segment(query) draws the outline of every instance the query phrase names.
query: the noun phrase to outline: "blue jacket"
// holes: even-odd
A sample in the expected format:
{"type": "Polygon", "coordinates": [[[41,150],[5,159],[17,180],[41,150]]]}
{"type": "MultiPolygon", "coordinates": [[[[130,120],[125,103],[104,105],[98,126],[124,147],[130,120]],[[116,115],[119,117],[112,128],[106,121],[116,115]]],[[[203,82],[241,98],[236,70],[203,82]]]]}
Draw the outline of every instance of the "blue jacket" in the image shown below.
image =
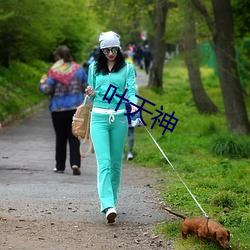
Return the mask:
{"type": "Polygon", "coordinates": [[[47,95],[51,95],[51,98],[49,106],[49,110],[52,112],[71,110],[75,110],[78,106],[82,104],[84,99],[84,91],[86,86],[87,80],[87,75],[83,68],[81,67],[79,68],[78,68],[73,77],[69,85],[64,84],[55,80],[55,79],[51,78],[47,78],[45,82],[44,83],[40,82],[39,87],[40,91],[44,94],[47,95]]]}

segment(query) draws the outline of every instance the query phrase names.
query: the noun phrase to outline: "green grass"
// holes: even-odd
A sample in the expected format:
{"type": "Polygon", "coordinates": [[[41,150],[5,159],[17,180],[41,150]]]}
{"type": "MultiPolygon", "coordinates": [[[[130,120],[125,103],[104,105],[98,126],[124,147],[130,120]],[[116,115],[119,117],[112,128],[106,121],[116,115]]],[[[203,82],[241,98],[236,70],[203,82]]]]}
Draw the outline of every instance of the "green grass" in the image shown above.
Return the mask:
{"type": "Polygon", "coordinates": [[[12,62],[9,69],[3,68],[5,67],[0,67],[0,122],[3,122],[11,115],[17,118],[20,117],[21,111],[30,108],[39,103],[46,98],[39,92],[38,87],[39,82],[41,77],[48,69],[48,65],[42,62],[36,61],[29,65],[19,62],[12,62]]]}
{"type": "MultiPolygon", "coordinates": [[[[160,152],[143,127],[135,128],[135,144],[134,153],[135,157],[133,161],[134,165],[158,168],[164,181],[155,188],[160,190],[162,200],[174,210],[180,211],[191,217],[202,217],[203,214],[182,183],[180,178],[184,181],[208,215],[213,219],[218,221],[231,231],[231,241],[232,249],[242,250],[250,249],[250,216],[249,209],[250,199],[249,195],[250,181],[250,136],[242,136],[232,135],[227,132],[226,121],[219,82],[211,68],[201,68],[203,83],[208,94],[214,103],[218,106],[220,113],[215,115],[203,115],[198,112],[194,104],[188,81],[187,71],[182,61],[175,60],[168,63],[164,70],[164,87],[162,92],[150,90],[145,88],[140,88],[138,95],[156,104],[155,108],[147,103],[144,107],[156,116],[156,109],[160,110],[163,105],[163,112],[170,114],[174,111],[175,115],[179,120],[173,132],[167,130],[162,136],[163,128],[157,123],[151,130],[152,116],[146,113],[142,114],[148,128],[174,167],[175,172],[160,152]]],[[[213,243],[208,243],[201,248],[199,241],[193,237],[187,242],[179,238],[181,219],[170,222],[163,223],[156,226],[156,233],[162,234],[168,239],[175,239],[175,248],[179,250],[184,249],[220,249],[213,243]]],[[[250,114],[250,101],[248,97],[246,104],[250,114]]]]}

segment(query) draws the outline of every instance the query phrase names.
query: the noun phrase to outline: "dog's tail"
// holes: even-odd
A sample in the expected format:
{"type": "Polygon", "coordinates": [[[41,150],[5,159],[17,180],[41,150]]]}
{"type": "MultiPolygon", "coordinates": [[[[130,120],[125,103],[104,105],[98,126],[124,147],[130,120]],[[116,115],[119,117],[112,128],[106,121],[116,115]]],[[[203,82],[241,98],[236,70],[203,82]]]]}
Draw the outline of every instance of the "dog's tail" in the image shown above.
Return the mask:
{"type": "Polygon", "coordinates": [[[187,217],[186,216],[173,211],[170,209],[164,206],[162,206],[162,208],[172,214],[185,220],[187,217]]]}

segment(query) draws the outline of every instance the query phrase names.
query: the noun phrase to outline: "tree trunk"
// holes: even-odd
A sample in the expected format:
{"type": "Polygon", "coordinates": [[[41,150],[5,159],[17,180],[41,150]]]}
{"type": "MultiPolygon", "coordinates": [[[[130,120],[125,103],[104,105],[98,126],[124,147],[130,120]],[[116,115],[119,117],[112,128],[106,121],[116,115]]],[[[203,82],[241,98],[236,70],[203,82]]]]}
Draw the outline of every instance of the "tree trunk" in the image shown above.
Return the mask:
{"type": "Polygon", "coordinates": [[[234,132],[240,134],[246,134],[250,133],[250,126],[249,122],[243,94],[239,79],[237,68],[235,50],[234,46],[233,27],[233,20],[232,9],[230,4],[230,0],[212,0],[213,8],[215,19],[215,26],[216,32],[213,38],[214,40],[215,49],[218,67],[218,73],[221,85],[222,92],[226,115],[228,128],[230,132],[234,132]]]}
{"type": "Polygon", "coordinates": [[[229,0],[212,0],[215,24],[211,18],[204,4],[199,0],[191,0],[194,5],[204,17],[211,32],[212,33],[218,68],[218,73],[221,86],[224,105],[228,128],[229,132],[240,134],[250,134],[250,125],[244,100],[244,96],[242,90],[238,74],[236,60],[234,44],[233,19],[232,8],[229,0]]]}
{"type": "Polygon", "coordinates": [[[153,57],[152,66],[150,71],[148,87],[150,88],[152,87],[156,87],[162,89],[163,87],[163,79],[162,81],[164,64],[166,49],[166,44],[164,40],[165,29],[166,25],[166,20],[168,9],[168,1],[166,0],[157,0],[156,12],[155,23],[155,35],[153,45],[153,57]]]}
{"type": "Polygon", "coordinates": [[[200,58],[196,46],[196,35],[195,18],[189,14],[192,13],[193,9],[191,6],[187,6],[187,9],[185,21],[185,49],[186,61],[188,72],[190,85],[193,98],[197,108],[200,113],[207,113],[209,114],[218,112],[218,108],[216,106],[211,100],[207,94],[202,83],[200,72],[200,58]]]}

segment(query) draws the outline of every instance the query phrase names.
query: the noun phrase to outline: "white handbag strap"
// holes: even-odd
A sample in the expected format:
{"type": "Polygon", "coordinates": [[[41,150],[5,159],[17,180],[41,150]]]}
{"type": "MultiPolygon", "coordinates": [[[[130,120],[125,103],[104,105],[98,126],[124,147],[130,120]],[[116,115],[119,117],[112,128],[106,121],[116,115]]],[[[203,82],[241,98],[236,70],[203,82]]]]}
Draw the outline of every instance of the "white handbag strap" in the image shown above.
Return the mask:
{"type": "Polygon", "coordinates": [[[84,100],[83,105],[85,105],[87,100],[88,96],[86,93],[85,96],[84,100]]]}

